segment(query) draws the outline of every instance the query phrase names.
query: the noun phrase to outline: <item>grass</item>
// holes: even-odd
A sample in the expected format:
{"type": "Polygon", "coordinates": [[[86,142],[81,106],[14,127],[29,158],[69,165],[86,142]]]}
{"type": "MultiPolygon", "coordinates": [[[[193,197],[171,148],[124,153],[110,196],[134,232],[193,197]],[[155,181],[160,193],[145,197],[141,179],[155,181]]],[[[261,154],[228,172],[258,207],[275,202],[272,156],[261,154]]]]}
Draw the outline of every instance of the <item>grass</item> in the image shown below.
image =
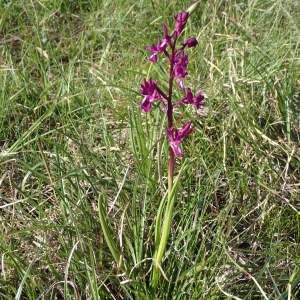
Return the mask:
{"type": "MultiPolygon", "coordinates": [[[[184,143],[184,159],[176,161],[175,172],[179,171],[184,160],[193,160],[183,172],[174,210],[171,233],[162,265],[162,274],[155,296],[150,293],[149,282],[154,246],[155,216],[167,186],[168,147],[165,131],[165,117],[158,104],[146,115],[139,109],[142,97],[138,93],[139,85],[147,74],[158,80],[162,89],[167,87],[167,74],[163,63],[151,65],[146,47],[162,35],[162,23],[173,29],[173,15],[188,8],[193,1],[81,1],[14,0],[0,2],[0,145],[0,202],[1,254],[0,299],[272,299],[299,299],[300,269],[299,134],[300,84],[299,45],[300,41],[299,0],[202,1],[190,18],[182,38],[196,37],[200,44],[191,53],[186,85],[194,91],[204,90],[207,105],[199,111],[177,107],[174,118],[181,125],[192,118],[196,133],[184,143]],[[114,261],[102,232],[98,211],[99,194],[109,223],[109,227],[128,267],[130,277],[124,276],[114,261]]],[[[173,97],[180,99],[182,95],[177,88],[173,97]]]]}

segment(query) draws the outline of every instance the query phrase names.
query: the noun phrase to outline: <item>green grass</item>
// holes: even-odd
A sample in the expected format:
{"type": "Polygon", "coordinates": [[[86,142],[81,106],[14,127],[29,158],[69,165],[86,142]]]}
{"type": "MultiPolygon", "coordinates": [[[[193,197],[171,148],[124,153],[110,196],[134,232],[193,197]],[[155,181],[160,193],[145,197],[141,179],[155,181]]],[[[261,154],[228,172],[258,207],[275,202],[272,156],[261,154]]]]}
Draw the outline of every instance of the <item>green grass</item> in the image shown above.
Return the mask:
{"type": "MultiPolygon", "coordinates": [[[[183,173],[176,200],[171,231],[162,266],[163,272],[155,296],[151,295],[149,285],[154,247],[155,217],[167,185],[168,147],[164,114],[158,104],[145,115],[140,109],[141,96],[138,92],[143,78],[150,74],[166,90],[168,82],[166,61],[151,65],[146,47],[163,35],[162,23],[173,29],[173,15],[188,8],[194,1],[98,1],[94,0],[54,1],[37,0],[8,2],[3,0],[0,4],[0,250],[1,257],[0,299],[112,299],[300,299],[300,208],[299,183],[300,43],[299,1],[250,0],[246,1],[202,1],[190,18],[181,39],[196,37],[200,45],[192,49],[185,84],[195,91],[204,90],[207,105],[197,112],[191,107],[178,107],[175,111],[175,121],[179,120],[179,127],[192,118],[196,131],[183,145],[185,157],[175,162],[177,175],[184,160],[196,158],[183,173]],[[98,195],[102,195],[103,208],[108,214],[109,226],[128,268],[128,277],[124,276],[115,263],[102,232],[98,211],[98,195]]],[[[174,99],[183,98],[180,90],[175,88],[174,99]]]]}

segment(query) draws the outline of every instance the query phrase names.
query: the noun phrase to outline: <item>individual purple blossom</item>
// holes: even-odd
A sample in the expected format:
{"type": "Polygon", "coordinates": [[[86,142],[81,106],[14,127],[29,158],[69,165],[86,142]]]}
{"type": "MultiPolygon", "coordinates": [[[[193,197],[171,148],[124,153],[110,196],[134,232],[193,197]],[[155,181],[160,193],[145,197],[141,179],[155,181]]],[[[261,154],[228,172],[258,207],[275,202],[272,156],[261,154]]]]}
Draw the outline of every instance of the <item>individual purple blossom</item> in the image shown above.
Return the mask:
{"type": "Polygon", "coordinates": [[[182,157],[184,156],[181,151],[179,144],[183,142],[182,141],[180,138],[179,140],[177,136],[176,138],[176,130],[178,129],[171,128],[173,129],[169,129],[166,131],[168,136],[170,140],[170,145],[173,151],[175,156],[178,157],[182,157]],[[175,139],[174,136],[174,130],[175,132],[175,139]]]}
{"type": "Polygon", "coordinates": [[[176,50],[175,51],[175,64],[179,61],[179,57],[178,59],[180,52],[181,54],[187,45],[190,48],[195,46],[199,43],[198,42],[196,39],[192,38],[188,39],[185,43],[181,43],[182,47],[180,49],[176,50]]]}
{"type": "Polygon", "coordinates": [[[142,90],[141,90],[138,92],[144,95],[152,95],[155,90],[156,90],[158,82],[158,80],[157,79],[155,83],[154,83],[151,77],[149,79],[149,83],[147,82],[145,78],[143,78],[144,82],[144,86],[142,83],[141,86],[142,90]]]}
{"type": "MultiPolygon", "coordinates": [[[[184,93],[185,91],[183,84],[183,80],[182,79],[188,74],[186,70],[188,63],[188,53],[184,54],[184,52],[182,52],[181,58],[182,59],[178,61],[175,66],[175,75],[177,76],[178,80],[178,86],[181,88],[184,93]]],[[[177,61],[178,59],[178,54],[177,56],[177,61]]]]}
{"type": "Polygon", "coordinates": [[[149,60],[153,62],[154,64],[157,60],[157,54],[158,54],[165,51],[165,50],[167,46],[167,44],[164,40],[162,43],[159,37],[157,48],[153,43],[152,46],[147,46],[147,50],[153,53],[154,53],[150,58],[149,60]]]}
{"type": "Polygon", "coordinates": [[[195,104],[197,109],[198,109],[202,106],[206,104],[205,103],[201,101],[204,100],[204,97],[201,91],[200,91],[196,97],[193,97],[193,95],[190,89],[191,88],[188,88],[187,97],[188,103],[191,104],[195,104]]]}
{"type": "Polygon", "coordinates": [[[202,106],[206,104],[205,103],[201,101],[204,99],[204,96],[201,91],[200,91],[196,97],[193,97],[193,95],[190,89],[191,88],[188,88],[187,97],[186,97],[182,99],[177,103],[173,106],[174,108],[178,106],[183,103],[186,104],[195,104],[197,109],[198,109],[202,106]]]}
{"type": "Polygon", "coordinates": [[[163,26],[165,34],[163,37],[163,41],[164,40],[162,44],[166,43],[170,45],[171,47],[172,45],[172,39],[174,36],[176,32],[174,31],[172,35],[170,37],[168,34],[168,30],[165,24],[163,24],[163,26]]]}
{"type": "Polygon", "coordinates": [[[148,112],[151,107],[151,103],[153,102],[161,99],[160,94],[157,92],[156,87],[157,89],[158,80],[154,83],[151,77],[150,76],[149,83],[147,82],[145,78],[144,79],[144,84],[145,85],[141,84],[142,90],[141,90],[138,92],[144,95],[145,95],[141,105],[141,109],[142,109],[146,112],[148,112]]]}
{"type": "Polygon", "coordinates": [[[192,133],[194,131],[195,127],[190,128],[192,121],[190,121],[186,123],[181,131],[177,131],[179,130],[176,128],[172,128],[167,130],[167,134],[170,140],[170,145],[176,157],[182,157],[185,155],[183,155],[179,145],[182,143],[182,140],[186,139],[188,135],[192,133]]]}
{"type": "Polygon", "coordinates": [[[178,138],[185,139],[186,139],[186,135],[187,136],[193,132],[195,128],[194,125],[191,129],[190,126],[192,123],[192,121],[188,121],[184,126],[182,130],[180,131],[178,131],[178,138]]]}
{"type": "Polygon", "coordinates": [[[177,33],[177,38],[180,35],[184,28],[187,22],[187,20],[189,16],[189,12],[186,12],[182,13],[178,13],[175,17],[174,15],[175,23],[175,29],[177,33]]]}

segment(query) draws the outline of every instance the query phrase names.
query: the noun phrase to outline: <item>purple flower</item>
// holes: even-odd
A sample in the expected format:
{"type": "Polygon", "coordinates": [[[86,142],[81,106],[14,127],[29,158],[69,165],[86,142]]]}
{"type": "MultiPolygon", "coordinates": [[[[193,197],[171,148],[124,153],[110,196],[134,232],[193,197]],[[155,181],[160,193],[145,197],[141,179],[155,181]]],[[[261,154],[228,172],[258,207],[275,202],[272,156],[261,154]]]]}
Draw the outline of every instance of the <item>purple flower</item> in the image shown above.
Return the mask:
{"type": "Polygon", "coordinates": [[[164,40],[162,43],[159,37],[158,42],[157,48],[153,43],[152,46],[147,46],[147,50],[148,50],[153,53],[154,53],[150,58],[149,60],[153,62],[154,64],[157,60],[157,54],[161,53],[162,52],[166,49],[167,45],[167,44],[164,40]]]}
{"type": "Polygon", "coordinates": [[[176,137],[177,134],[178,136],[177,129],[172,128],[167,130],[167,134],[170,140],[170,145],[173,151],[175,156],[178,157],[183,157],[183,155],[180,148],[180,143],[182,143],[182,140],[178,139],[178,137],[176,137]],[[174,130],[175,131],[175,139],[174,136],[174,130]]]}
{"type": "Polygon", "coordinates": [[[184,46],[188,46],[190,48],[195,46],[199,43],[198,42],[195,38],[190,38],[183,44],[182,45],[184,46]]]}
{"type": "MultiPolygon", "coordinates": [[[[175,68],[175,75],[177,76],[178,80],[178,86],[183,90],[181,91],[185,92],[182,79],[187,75],[189,74],[186,72],[186,68],[188,64],[188,53],[184,54],[184,52],[182,52],[181,60],[180,60],[176,63],[175,68]]],[[[178,56],[177,55],[177,59],[178,61],[178,56]]]]}
{"type": "Polygon", "coordinates": [[[145,85],[141,84],[142,90],[141,90],[138,92],[144,95],[145,95],[141,105],[141,109],[142,109],[146,112],[148,112],[151,107],[151,103],[155,101],[160,100],[160,95],[157,91],[156,89],[158,82],[158,80],[154,83],[151,77],[150,76],[149,83],[148,83],[144,77],[143,81],[144,79],[144,84],[145,85]]]}
{"type": "Polygon", "coordinates": [[[191,88],[188,88],[187,97],[188,103],[191,104],[195,104],[197,109],[198,109],[202,106],[206,104],[205,103],[201,101],[205,98],[204,97],[201,91],[200,91],[198,95],[194,98],[192,93],[190,89],[191,88]]]}
{"type": "Polygon", "coordinates": [[[191,88],[188,88],[187,97],[186,97],[182,99],[172,107],[174,108],[178,106],[183,103],[186,104],[195,104],[197,109],[198,109],[202,106],[206,104],[205,103],[201,101],[205,98],[204,97],[201,91],[200,91],[198,95],[194,98],[192,93],[190,89],[191,88]]]}
{"type": "Polygon", "coordinates": [[[186,24],[187,20],[189,16],[189,12],[186,12],[182,13],[178,13],[175,17],[174,15],[175,21],[175,29],[177,33],[177,38],[180,35],[184,28],[186,24]]]}
{"type": "Polygon", "coordinates": [[[181,49],[175,50],[174,55],[174,65],[176,65],[179,61],[179,56],[181,52],[182,54],[183,48],[179,48],[181,49]]]}
{"type": "Polygon", "coordinates": [[[178,138],[182,139],[186,139],[185,135],[186,136],[187,136],[193,132],[195,128],[195,127],[190,128],[190,126],[192,123],[192,121],[188,121],[184,126],[182,130],[178,132],[178,138]]]}
{"type": "Polygon", "coordinates": [[[182,47],[177,50],[175,50],[175,64],[179,61],[178,57],[180,53],[182,53],[186,46],[188,46],[190,48],[196,46],[198,43],[196,39],[192,38],[188,39],[185,43],[181,43],[182,47]]]}
{"type": "Polygon", "coordinates": [[[172,41],[171,41],[174,36],[176,32],[174,31],[172,35],[170,37],[168,34],[168,30],[165,24],[163,24],[164,32],[165,30],[165,35],[163,36],[163,40],[164,40],[162,44],[166,43],[170,45],[171,47],[172,45],[172,41]]]}
{"type": "Polygon", "coordinates": [[[144,84],[145,85],[141,84],[141,87],[143,89],[138,92],[144,95],[152,95],[156,89],[158,82],[158,80],[157,79],[155,83],[154,83],[151,77],[149,79],[149,84],[144,77],[143,81],[144,79],[144,84]]]}
{"type": "Polygon", "coordinates": [[[195,127],[190,128],[192,121],[190,121],[186,123],[181,131],[177,131],[179,130],[176,128],[172,128],[167,130],[167,134],[170,140],[170,145],[176,157],[182,157],[184,156],[182,153],[179,145],[183,142],[181,141],[187,138],[186,137],[194,131],[195,127]]]}

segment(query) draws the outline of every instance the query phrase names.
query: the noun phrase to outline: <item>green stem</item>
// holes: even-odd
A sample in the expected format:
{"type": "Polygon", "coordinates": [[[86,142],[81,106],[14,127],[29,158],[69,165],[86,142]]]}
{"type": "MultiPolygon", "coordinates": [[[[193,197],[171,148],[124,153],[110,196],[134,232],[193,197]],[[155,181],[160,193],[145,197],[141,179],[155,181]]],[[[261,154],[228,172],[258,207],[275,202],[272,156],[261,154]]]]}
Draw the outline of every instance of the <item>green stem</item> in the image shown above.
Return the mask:
{"type": "Polygon", "coordinates": [[[179,185],[180,179],[182,175],[186,170],[190,162],[195,161],[196,157],[194,160],[190,161],[186,160],[184,161],[180,170],[174,181],[173,186],[170,192],[168,192],[168,201],[166,207],[164,219],[163,226],[162,234],[160,235],[161,224],[163,207],[165,207],[166,200],[166,195],[163,197],[162,202],[158,210],[155,232],[155,244],[156,250],[154,258],[157,263],[154,262],[153,276],[151,285],[153,294],[155,292],[160,274],[159,268],[157,264],[161,265],[162,261],[163,254],[164,254],[170,232],[172,221],[172,217],[175,201],[175,197],[178,185],[179,185]]]}

